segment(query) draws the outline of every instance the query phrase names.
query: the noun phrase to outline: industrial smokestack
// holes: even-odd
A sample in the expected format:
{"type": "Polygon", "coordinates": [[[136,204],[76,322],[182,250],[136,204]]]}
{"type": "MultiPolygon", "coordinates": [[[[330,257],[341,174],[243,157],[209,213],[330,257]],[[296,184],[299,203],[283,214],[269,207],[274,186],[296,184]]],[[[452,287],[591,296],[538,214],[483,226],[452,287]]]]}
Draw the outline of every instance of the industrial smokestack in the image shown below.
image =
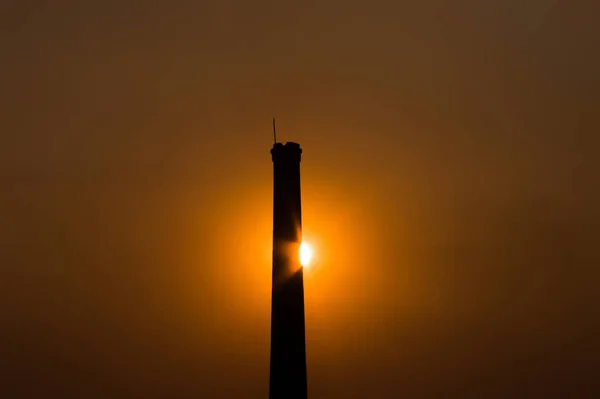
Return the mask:
{"type": "Polygon", "coordinates": [[[275,142],[271,152],[274,170],[273,237],[272,307],[271,316],[270,390],[269,395],[270,399],[307,399],[307,384],[303,271],[299,257],[299,249],[302,238],[300,171],[301,149],[299,144],[290,142],[284,144],[275,142]]]}

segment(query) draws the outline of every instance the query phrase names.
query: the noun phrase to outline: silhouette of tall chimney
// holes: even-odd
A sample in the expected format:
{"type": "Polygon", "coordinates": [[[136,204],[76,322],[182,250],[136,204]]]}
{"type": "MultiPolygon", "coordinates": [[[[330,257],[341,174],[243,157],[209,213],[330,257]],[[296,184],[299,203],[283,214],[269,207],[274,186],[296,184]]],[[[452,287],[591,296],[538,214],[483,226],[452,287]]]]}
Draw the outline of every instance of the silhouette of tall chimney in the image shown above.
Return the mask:
{"type": "Polygon", "coordinates": [[[299,251],[302,235],[300,172],[301,149],[299,144],[291,142],[284,144],[276,142],[271,150],[272,160],[274,164],[273,254],[271,327],[270,380],[269,399],[307,399],[307,385],[303,269],[300,264],[299,251]]]}

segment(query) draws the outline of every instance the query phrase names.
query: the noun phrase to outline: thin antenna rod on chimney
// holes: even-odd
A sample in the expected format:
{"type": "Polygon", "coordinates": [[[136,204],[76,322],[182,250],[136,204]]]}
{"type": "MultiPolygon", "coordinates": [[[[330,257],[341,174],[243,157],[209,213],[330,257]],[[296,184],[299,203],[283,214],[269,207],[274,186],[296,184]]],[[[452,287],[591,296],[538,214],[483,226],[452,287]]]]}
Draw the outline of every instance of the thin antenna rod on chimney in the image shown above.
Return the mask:
{"type": "Polygon", "coordinates": [[[277,143],[276,134],[276,124],[274,116],[273,118],[273,131],[274,139],[274,143],[277,143]]]}

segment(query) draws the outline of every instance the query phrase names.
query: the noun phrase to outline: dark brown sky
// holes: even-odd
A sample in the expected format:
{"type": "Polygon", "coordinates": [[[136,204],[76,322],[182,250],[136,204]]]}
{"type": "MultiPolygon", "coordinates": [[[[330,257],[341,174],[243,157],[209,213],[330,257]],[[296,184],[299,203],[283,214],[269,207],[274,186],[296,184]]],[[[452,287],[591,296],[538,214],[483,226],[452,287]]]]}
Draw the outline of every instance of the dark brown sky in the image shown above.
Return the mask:
{"type": "Polygon", "coordinates": [[[302,164],[305,236],[317,248],[316,261],[306,280],[309,394],[311,398],[474,398],[591,397],[600,392],[597,374],[600,367],[600,194],[599,190],[600,8],[596,0],[437,0],[181,1],[41,1],[3,2],[0,17],[0,398],[265,398],[268,390],[271,201],[270,118],[277,115],[280,139],[300,142],[305,152],[302,164]]]}

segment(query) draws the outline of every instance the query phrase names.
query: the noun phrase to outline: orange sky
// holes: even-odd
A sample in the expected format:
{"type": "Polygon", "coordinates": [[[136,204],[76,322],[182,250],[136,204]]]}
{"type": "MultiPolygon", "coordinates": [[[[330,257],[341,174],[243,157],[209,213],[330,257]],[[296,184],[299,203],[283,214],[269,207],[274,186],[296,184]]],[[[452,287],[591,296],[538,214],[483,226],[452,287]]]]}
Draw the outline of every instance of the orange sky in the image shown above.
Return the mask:
{"type": "Polygon", "coordinates": [[[289,1],[36,1],[6,5],[0,13],[0,362],[0,397],[122,398],[264,398],[268,390],[272,165],[270,156],[272,116],[278,117],[278,139],[302,144],[303,235],[315,246],[316,257],[305,281],[309,397],[318,398],[548,397],[573,390],[600,392],[594,377],[599,364],[597,304],[600,300],[598,182],[599,27],[594,18],[600,11],[596,1],[359,1],[355,0],[289,1]]]}

